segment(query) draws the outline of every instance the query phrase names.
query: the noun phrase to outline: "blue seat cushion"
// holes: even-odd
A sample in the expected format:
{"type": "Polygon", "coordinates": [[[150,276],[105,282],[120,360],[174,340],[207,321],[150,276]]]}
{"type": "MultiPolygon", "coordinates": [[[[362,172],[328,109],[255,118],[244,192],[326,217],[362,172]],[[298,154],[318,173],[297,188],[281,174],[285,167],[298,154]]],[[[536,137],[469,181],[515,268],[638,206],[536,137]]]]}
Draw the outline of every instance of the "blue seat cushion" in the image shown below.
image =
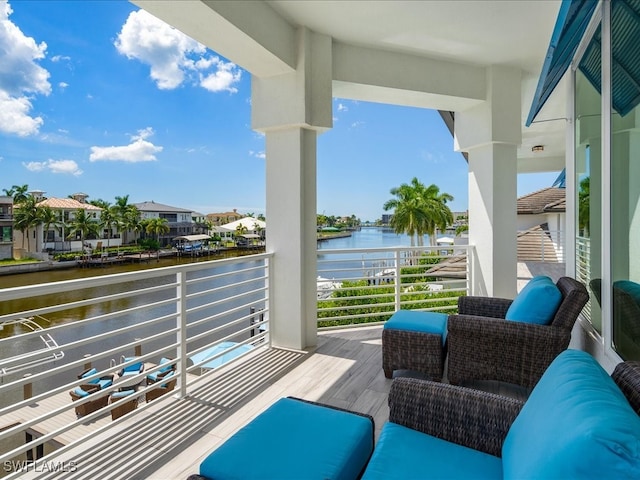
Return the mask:
{"type": "Polygon", "coordinates": [[[414,479],[472,479],[476,480],[487,479],[502,479],[502,463],[500,458],[428,435],[388,421],[382,429],[372,457],[361,480],[414,479]]]}
{"type": "Polygon", "coordinates": [[[351,413],[290,398],[282,398],[231,437],[207,457],[200,465],[200,474],[208,478],[221,480],[230,479],[319,479],[352,480],[358,478],[373,451],[373,423],[370,418],[351,413]],[[259,451],[259,458],[252,458],[251,452],[259,451]]]}
{"type": "MultiPolygon", "coordinates": [[[[123,368],[122,370],[122,374],[136,374],[141,372],[143,368],[143,366],[142,362],[137,362],[139,363],[134,363],[123,368]]],[[[135,357],[124,358],[125,363],[132,360],[135,360],[135,357]]]]}
{"type": "Polygon", "coordinates": [[[85,397],[91,394],[80,387],[78,386],[79,387],[75,387],[73,391],[74,393],[75,394],[80,397],[85,397]]]}
{"type": "MultiPolygon", "coordinates": [[[[97,369],[93,368],[92,368],[90,369],[89,369],[81,375],[81,378],[85,378],[95,374],[97,373],[97,369]]],[[[97,384],[101,380],[98,378],[90,380],[86,383],[93,384],[97,384]]]]}
{"type": "Polygon", "coordinates": [[[424,333],[441,335],[443,344],[445,343],[447,331],[447,325],[448,315],[443,313],[415,311],[411,310],[399,310],[394,313],[384,325],[383,329],[392,329],[414,331],[424,333]]]}
{"type": "Polygon", "coordinates": [[[516,297],[506,312],[505,319],[514,321],[544,325],[549,325],[552,321],[562,301],[562,295],[559,289],[549,277],[543,276],[538,276],[531,280],[521,291],[516,297]]]}
{"type": "Polygon", "coordinates": [[[88,382],[97,384],[100,388],[100,389],[104,389],[107,388],[112,385],[113,381],[111,378],[101,378],[103,379],[98,378],[96,382],[88,382]]]}
{"type": "Polygon", "coordinates": [[[135,390],[131,389],[125,389],[127,390],[116,391],[111,393],[111,397],[116,400],[122,398],[127,397],[135,393],[135,390]]]}
{"type": "Polygon", "coordinates": [[[161,367],[158,371],[159,373],[163,373],[168,371],[174,369],[174,365],[172,364],[165,365],[170,362],[171,362],[171,359],[164,357],[160,359],[160,365],[164,365],[166,366],[161,367]]]}
{"type": "Polygon", "coordinates": [[[640,417],[633,411],[625,397],[611,378],[588,353],[576,350],[566,350],[553,361],[536,386],[507,434],[502,451],[504,479],[537,478],[633,478],[640,479],[640,417]]]}

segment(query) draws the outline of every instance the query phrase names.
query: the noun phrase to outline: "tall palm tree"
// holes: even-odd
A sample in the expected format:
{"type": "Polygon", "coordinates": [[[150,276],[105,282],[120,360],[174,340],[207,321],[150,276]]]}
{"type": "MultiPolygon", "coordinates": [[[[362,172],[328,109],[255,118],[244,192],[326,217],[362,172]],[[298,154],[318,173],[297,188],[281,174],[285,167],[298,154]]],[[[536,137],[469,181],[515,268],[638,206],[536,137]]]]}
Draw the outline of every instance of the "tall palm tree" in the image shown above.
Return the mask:
{"type": "Polygon", "coordinates": [[[46,205],[37,208],[37,212],[40,223],[43,225],[43,249],[47,239],[48,232],[52,224],[53,225],[57,225],[58,221],[58,214],[50,207],[46,205]]]}
{"type": "Polygon", "coordinates": [[[390,193],[396,197],[387,201],[383,206],[384,211],[395,210],[390,221],[390,225],[397,234],[405,233],[410,236],[412,246],[416,246],[416,238],[418,245],[422,245],[425,232],[425,226],[428,221],[422,200],[422,193],[426,187],[414,177],[410,185],[405,183],[391,189],[390,193]]]}
{"type": "Polygon", "coordinates": [[[453,200],[453,196],[447,193],[440,193],[439,187],[434,184],[421,191],[427,215],[429,219],[426,226],[425,233],[429,235],[430,239],[430,245],[436,246],[436,237],[438,229],[444,231],[447,227],[453,223],[453,215],[446,203],[453,200]]]}
{"type": "Polygon", "coordinates": [[[27,242],[27,251],[30,251],[30,242],[29,229],[34,228],[40,223],[38,215],[38,210],[36,204],[36,198],[28,194],[27,197],[19,203],[17,207],[14,211],[14,226],[22,233],[23,241],[22,247],[24,250],[24,241],[26,236],[27,242]]]}
{"type": "Polygon", "coordinates": [[[74,217],[69,224],[69,232],[68,237],[77,236],[78,232],[80,235],[80,240],[84,246],[84,241],[87,237],[92,235],[97,236],[100,228],[99,223],[94,220],[91,216],[87,214],[86,210],[80,208],[75,211],[74,217]]]}
{"type": "Polygon", "coordinates": [[[157,241],[159,242],[160,235],[168,233],[170,230],[167,219],[161,218],[156,217],[156,218],[149,219],[146,223],[145,229],[146,233],[151,235],[155,235],[157,241]]]}
{"type": "Polygon", "coordinates": [[[29,196],[28,191],[28,185],[26,184],[21,186],[17,185],[13,185],[10,189],[3,189],[7,196],[13,197],[13,203],[17,205],[27,200],[29,196]]]}
{"type": "Polygon", "coordinates": [[[113,208],[123,237],[122,242],[123,244],[127,243],[127,238],[126,233],[131,230],[135,233],[141,231],[141,227],[139,215],[139,211],[135,205],[128,203],[129,195],[123,196],[116,196],[113,208]]]}
{"type": "Polygon", "coordinates": [[[425,234],[430,235],[430,244],[435,245],[435,238],[437,229],[444,229],[453,222],[453,215],[446,203],[454,198],[449,193],[441,193],[438,187],[433,184],[426,188],[415,176],[409,184],[402,184],[391,189],[390,194],[397,196],[383,204],[384,211],[395,210],[389,223],[396,233],[407,233],[411,238],[411,244],[420,246],[424,244],[423,238],[425,234]]]}
{"type": "Polygon", "coordinates": [[[108,231],[107,238],[107,249],[110,245],[110,238],[112,234],[112,228],[119,225],[117,209],[113,206],[111,206],[108,202],[104,202],[100,216],[100,222],[103,228],[108,231]]]}

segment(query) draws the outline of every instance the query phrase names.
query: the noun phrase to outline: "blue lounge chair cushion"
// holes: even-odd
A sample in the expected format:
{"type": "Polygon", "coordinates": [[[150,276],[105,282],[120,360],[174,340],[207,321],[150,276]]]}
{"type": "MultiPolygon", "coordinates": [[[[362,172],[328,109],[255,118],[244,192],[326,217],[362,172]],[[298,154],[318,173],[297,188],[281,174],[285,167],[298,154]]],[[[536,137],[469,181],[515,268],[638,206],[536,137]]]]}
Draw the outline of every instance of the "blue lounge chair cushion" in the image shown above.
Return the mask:
{"type": "Polygon", "coordinates": [[[117,399],[115,400],[122,398],[127,397],[135,393],[135,390],[131,389],[127,389],[125,390],[113,392],[111,394],[112,399],[117,399]]]}
{"type": "Polygon", "coordinates": [[[98,378],[96,382],[92,381],[88,383],[97,384],[101,390],[107,388],[112,385],[113,381],[112,378],[108,378],[107,377],[103,378],[98,378]]]}
{"type": "MultiPolygon", "coordinates": [[[[163,373],[168,371],[174,369],[174,365],[173,364],[169,364],[162,367],[158,370],[159,373],[163,373]]],[[[171,359],[164,357],[160,360],[160,365],[162,365],[166,364],[171,361],[171,359]]]]}
{"type": "Polygon", "coordinates": [[[443,346],[446,340],[448,315],[443,313],[415,311],[411,310],[399,310],[394,313],[384,325],[383,329],[392,329],[414,331],[424,333],[441,335],[443,346]]]}
{"type": "MultiPolygon", "coordinates": [[[[129,375],[136,374],[141,372],[143,368],[143,364],[142,362],[138,362],[127,366],[122,369],[122,375],[129,375]]],[[[133,357],[129,357],[131,358],[125,358],[125,362],[127,362],[136,359],[133,357]]]]}
{"type": "Polygon", "coordinates": [[[78,386],[73,390],[74,394],[80,397],[85,397],[91,394],[80,387],[78,386]]]}
{"type": "Polygon", "coordinates": [[[357,478],[367,462],[373,449],[373,425],[371,419],[355,414],[290,398],[282,398],[231,437],[207,457],[200,465],[200,475],[220,480],[235,479],[318,479],[348,480],[357,478]],[[256,449],[260,451],[260,461],[248,461],[247,454],[256,449]]]}
{"type": "Polygon", "coordinates": [[[502,479],[502,462],[500,458],[422,433],[392,422],[386,422],[382,429],[372,457],[361,480],[384,480],[392,478],[407,479],[472,479],[476,480],[489,479],[502,479]]]}
{"type": "Polygon", "coordinates": [[[559,289],[549,277],[541,276],[533,279],[524,287],[514,300],[508,309],[504,319],[508,320],[529,323],[544,325],[549,325],[552,321],[562,301],[562,295],[559,289]]]}
{"type": "Polygon", "coordinates": [[[640,419],[613,380],[588,353],[576,350],[567,350],[559,355],[551,364],[533,391],[507,434],[502,451],[504,478],[640,478],[640,419]]]}
{"type": "MultiPolygon", "coordinates": [[[[162,378],[163,382],[164,381],[168,379],[174,375],[174,373],[175,372],[171,371],[162,378]]],[[[168,387],[168,383],[165,383],[161,385],[162,388],[166,388],[168,387]]]]}
{"type": "MultiPolygon", "coordinates": [[[[85,378],[93,375],[97,373],[98,372],[97,369],[93,368],[89,369],[81,375],[81,378],[85,378]]],[[[87,383],[96,384],[99,382],[99,378],[97,378],[87,382],[87,383]]]]}

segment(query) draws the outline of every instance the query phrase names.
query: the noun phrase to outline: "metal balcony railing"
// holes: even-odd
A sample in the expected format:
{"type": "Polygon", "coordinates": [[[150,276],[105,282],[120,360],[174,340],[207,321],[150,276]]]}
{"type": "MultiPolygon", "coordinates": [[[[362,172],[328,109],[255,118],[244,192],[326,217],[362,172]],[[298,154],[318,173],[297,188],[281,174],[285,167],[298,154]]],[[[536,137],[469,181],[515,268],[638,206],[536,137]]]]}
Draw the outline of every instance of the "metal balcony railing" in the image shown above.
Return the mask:
{"type": "Polygon", "coordinates": [[[428,311],[451,312],[456,310],[458,297],[470,293],[470,256],[474,250],[471,246],[406,247],[365,249],[325,250],[318,251],[318,276],[317,283],[318,305],[318,326],[323,327],[385,321],[398,309],[414,309],[428,311]]]}
{"type": "Polygon", "coordinates": [[[16,459],[36,460],[48,450],[72,444],[109,426],[112,420],[108,412],[126,404],[135,396],[143,409],[145,396],[153,390],[162,388],[161,383],[146,385],[147,375],[158,371],[160,359],[167,356],[175,366],[176,390],[179,396],[185,396],[188,387],[225,362],[251,354],[251,350],[268,344],[269,300],[268,284],[270,253],[60,282],[4,289],[0,327],[0,463],[16,459]],[[69,392],[81,385],[114,373],[137,362],[145,363],[145,370],[131,379],[137,387],[130,397],[117,401],[110,395],[126,386],[117,377],[112,385],[73,402],[69,392]],[[110,403],[82,417],[76,417],[75,408],[93,401],[100,396],[110,396],[110,403]],[[86,378],[78,379],[78,374],[91,366],[98,371],[86,378]]]}
{"type": "Polygon", "coordinates": [[[557,230],[543,230],[538,228],[517,232],[517,255],[518,261],[561,263],[565,263],[565,232],[557,230]]]}

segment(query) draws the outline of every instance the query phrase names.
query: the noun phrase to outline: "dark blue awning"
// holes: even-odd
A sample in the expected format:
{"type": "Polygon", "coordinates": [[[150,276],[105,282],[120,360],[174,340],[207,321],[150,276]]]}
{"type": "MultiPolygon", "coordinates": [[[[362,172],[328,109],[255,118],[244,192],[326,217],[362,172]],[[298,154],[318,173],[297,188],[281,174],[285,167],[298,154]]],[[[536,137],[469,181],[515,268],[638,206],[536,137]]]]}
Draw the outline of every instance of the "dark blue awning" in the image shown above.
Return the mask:
{"type": "Polygon", "coordinates": [[[533,101],[526,123],[526,127],[531,124],[565,73],[571,62],[588,25],[597,4],[597,0],[563,0],[559,12],[533,101]]]}
{"type": "MultiPolygon", "coordinates": [[[[612,89],[612,105],[614,110],[623,117],[640,103],[640,0],[611,0],[611,22],[612,56],[611,67],[612,89]]],[[[525,126],[530,125],[566,71],[571,62],[597,4],[596,0],[563,0],[531,109],[525,126]]],[[[599,26],[579,63],[578,68],[597,91],[601,93],[601,30],[599,26]]]]}
{"type": "MultiPolygon", "coordinates": [[[[612,108],[623,117],[640,103],[640,0],[614,0],[611,4],[611,22],[612,52],[611,72],[612,80],[612,108]]],[[[579,69],[597,91],[601,93],[601,30],[599,26],[579,65],[579,69]]]]}

